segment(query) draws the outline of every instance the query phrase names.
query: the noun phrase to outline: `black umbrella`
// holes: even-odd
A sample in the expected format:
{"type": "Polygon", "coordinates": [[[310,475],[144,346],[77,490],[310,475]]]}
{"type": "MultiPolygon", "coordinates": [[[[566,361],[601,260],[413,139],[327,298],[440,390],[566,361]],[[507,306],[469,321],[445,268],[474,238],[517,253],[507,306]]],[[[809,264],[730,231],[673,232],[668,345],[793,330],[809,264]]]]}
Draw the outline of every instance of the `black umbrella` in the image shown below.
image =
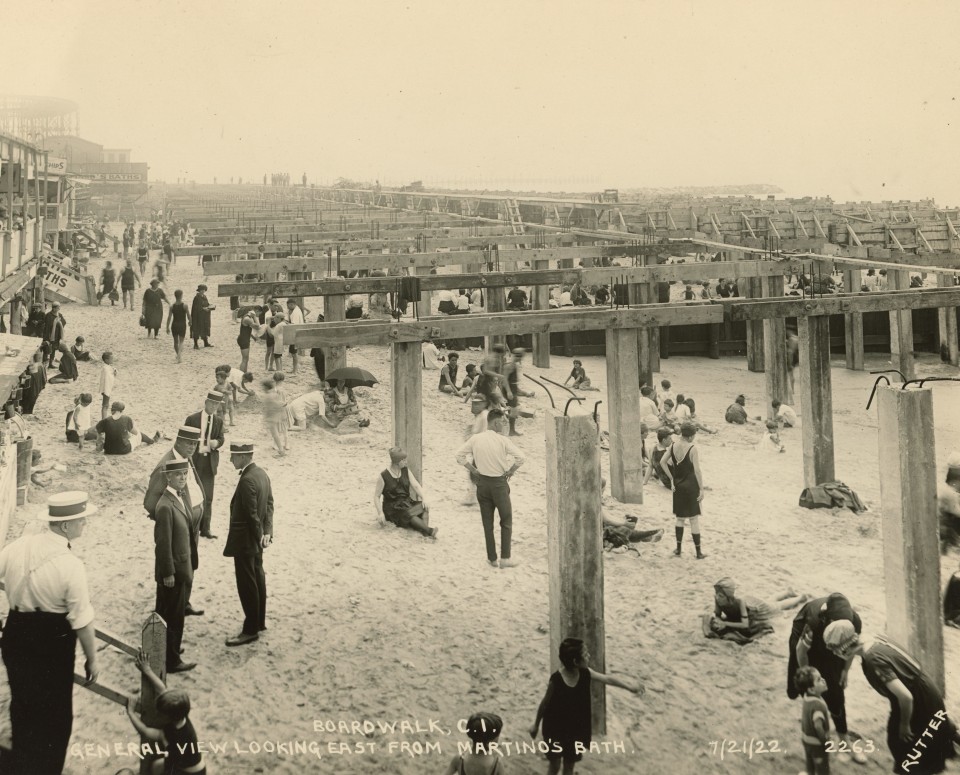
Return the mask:
{"type": "Polygon", "coordinates": [[[325,375],[325,380],[331,384],[339,380],[345,381],[346,386],[351,388],[360,387],[371,387],[378,382],[377,378],[365,370],[355,367],[343,367],[325,375]]]}

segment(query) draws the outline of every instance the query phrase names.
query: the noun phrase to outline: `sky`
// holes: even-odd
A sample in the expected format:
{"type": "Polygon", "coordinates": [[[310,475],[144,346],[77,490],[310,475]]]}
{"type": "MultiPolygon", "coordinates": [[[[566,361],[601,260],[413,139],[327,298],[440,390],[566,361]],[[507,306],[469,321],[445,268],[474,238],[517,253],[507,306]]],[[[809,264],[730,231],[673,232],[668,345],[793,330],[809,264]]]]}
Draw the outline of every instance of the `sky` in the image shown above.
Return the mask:
{"type": "Polygon", "coordinates": [[[132,159],[150,164],[150,179],[211,181],[283,172],[325,185],[340,177],[395,186],[422,179],[428,186],[583,191],[617,188],[773,183],[793,196],[833,196],[837,201],[935,198],[940,205],[960,205],[960,3],[949,1],[795,2],[592,0],[585,2],[515,0],[504,2],[261,0],[33,0],[4,7],[4,80],[0,92],[69,98],[79,104],[79,135],[109,147],[132,148],[132,159]]]}

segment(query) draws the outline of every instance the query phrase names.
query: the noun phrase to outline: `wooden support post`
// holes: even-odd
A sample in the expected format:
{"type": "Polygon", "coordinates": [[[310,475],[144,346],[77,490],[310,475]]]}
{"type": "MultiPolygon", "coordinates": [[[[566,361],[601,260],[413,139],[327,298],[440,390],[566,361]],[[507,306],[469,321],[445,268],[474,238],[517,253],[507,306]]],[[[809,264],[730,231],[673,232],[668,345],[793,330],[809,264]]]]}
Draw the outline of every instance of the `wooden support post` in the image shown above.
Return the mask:
{"type": "Polygon", "coordinates": [[[393,444],[405,449],[408,456],[408,467],[419,481],[423,482],[422,471],[422,347],[420,342],[395,342],[391,347],[393,444]]]}
{"type": "MultiPolygon", "coordinates": [[[[938,331],[938,346],[942,353],[945,347],[948,362],[955,367],[960,363],[958,349],[958,339],[957,308],[952,307],[938,309],[939,324],[938,331]]],[[[938,275],[938,283],[939,287],[954,288],[954,277],[950,275],[938,275]]]]}
{"type": "MultiPolygon", "coordinates": [[[[506,289],[503,287],[489,287],[484,289],[485,311],[489,313],[506,311],[506,289]]],[[[485,337],[485,348],[488,352],[494,344],[498,344],[505,345],[506,339],[504,334],[485,337]]]]}
{"type": "Polygon", "coordinates": [[[808,316],[798,318],[800,357],[800,377],[801,405],[803,414],[802,433],[804,476],[804,487],[811,487],[824,482],[834,481],[835,477],[830,356],[829,316],[808,316]]]}
{"type": "Polygon", "coordinates": [[[18,297],[11,300],[9,305],[10,313],[9,319],[10,321],[10,332],[15,335],[21,335],[21,302],[18,297]]]}
{"type": "MultiPolygon", "coordinates": [[[[637,359],[638,367],[637,371],[638,385],[653,385],[653,375],[651,357],[651,348],[649,328],[639,328],[635,331],[637,338],[637,359]]],[[[628,287],[628,299],[630,306],[645,304],[650,302],[650,283],[630,283],[628,287]]]]}
{"type": "MultiPolygon", "coordinates": [[[[659,327],[649,327],[641,330],[641,335],[646,332],[646,343],[641,338],[641,353],[640,357],[641,369],[641,381],[645,365],[651,380],[647,383],[653,385],[653,374],[660,372],[659,336],[659,327]],[[643,350],[646,345],[646,356],[643,350]]],[[[641,283],[640,288],[640,304],[652,304],[658,302],[656,285],[649,283],[641,283]]]]}
{"type": "Polygon", "coordinates": [[[636,329],[606,329],[607,406],[608,428],[610,439],[610,469],[611,491],[616,500],[626,503],[643,503],[642,475],[642,455],[640,446],[636,442],[640,427],[639,396],[639,338],[636,329]]]}
{"type": "MultiPolygon", "coordinates": [[[[844,314],[845,352],[846,369],[857,370],[864,370],[863,316],[863,314],[855,312],[844,314]]],[[[861,287],[861,274],[859,270],[844,270],[844,288],[846,292],[851,293],[859,292],[861,287]]]]}
{"type": "Polygon", "coordinates": [[[932,392],[930,388],[903,391],[898,386],[878,387],[877,398],[879,407],[878,430],[881,502],[887,622],[886,633],[915,657],[943,694],[945,688],[942,615],[940,603],[940,575],[936,469],[932,392]]]}
{"type": "MultiPolygon", "coordinates": [[[[324,310],[324,322],[345,321],[345,304],[346,296],[340,295],[328,295],[323,298],[324,310]]],[[[325,373],[329,374],[336,369],[346,366],[346,346],[338,345],[323,348],[325,360],[325,373]]]]}
{"type": "MultiPolygon", "coordinates": [[[[787,348],[786,327],[784,318],[763,319],[764,372],[767,397],[766,410],[767,419],[774,419],[775,413],[771,404],[774,399],[790,405],[794,403],[791,375],[792,366],[787,348]]],[[[761,291],[764,298],[774,298],[783,296],[784,285],[782,276],[772,276],[763,279],[761,291]]]]}
{"type": "MultiPolygon", "coordinates": [[[[550,368],[550,333],[533,334],[533,353],[532,364],[538,368],[550,368]]],[[[533,287],[533,309],[542,310],[549,310],[549,285],[538,285],[533,287]]],[[[550,262],[546,260],[534,260],[534,270],[548,270],[550,262]]]]}
{"type": "MultiPolygon", "coordinates": [[[[433,314],[432,307],[432,295],[430,291],[421,291],[418,312],[421,317],[430,316],[433,314]]],[[[425,266],[417,266],[414,273],[419,276],[430,275],[431,271],[431,267],[425,266]]]]}
{"type": "MultiPolygon", "coordinates": [[[[913,335],[912,312],[911,308],[901,310],[893,310],[888,313],[890,318],[891,362],[893,367],[897,369],[909,380],[915,378],[915,364],[913,354],[913,335]]],[[[904,290],[909,288],[910,282],[910,271],[890,270],[888,274],[888,289],[893,290],[904,290]]]]}
{"type": "MultiPolygon", "coordinates": [[[[591,415],[564,416],[553,410],[546,417],[547,528],[550,612],[550,651],[551,671],[559,669],[558,648],[566,637],[580,637],[590,651],[593,670],[605,671],[605,639],[603,593],[603,537],[600,482],[601,472],[598,429],[591,415]]],[[[592,730],[595,735],[605,734],[605,687],[595,680],[591,685],[592,730]]],[[[635,332],[624,331],[616,333],[633,334],[630,338],[635,343],[635,332]]]]}
{"type": "MultiPolygon", "coordinates": [[[[749,371],[760,373],[764,371],[764,350],[763,321],[746,321],[747,367],[749,371]]],[[[738,281],[738,285],[746,298],[760,298],[762,294],[762,278],[743,278],[738,281]]]]}
{"type": "MultiPolygon", "coordinates": [[[[141,637],[141,646],[146,656],[147,662],[155,674],[164,682],[166,677],[166,654],[167,626],[164,620],[155,612],[148,617],[142,628],[141,637]]],[[[156,707],[157,693],[147,677],[141,677],[140,705],[141,719],[145,725],[155,728],[162,728],[166,722],[159,713],[156,707]]],[[[143,775],[151,775],[153,762],[159,757],[145,756],[140,763],[139,772],[143,775]]],[[[141,737],[141,743],[149,742],[141,737]]]]}

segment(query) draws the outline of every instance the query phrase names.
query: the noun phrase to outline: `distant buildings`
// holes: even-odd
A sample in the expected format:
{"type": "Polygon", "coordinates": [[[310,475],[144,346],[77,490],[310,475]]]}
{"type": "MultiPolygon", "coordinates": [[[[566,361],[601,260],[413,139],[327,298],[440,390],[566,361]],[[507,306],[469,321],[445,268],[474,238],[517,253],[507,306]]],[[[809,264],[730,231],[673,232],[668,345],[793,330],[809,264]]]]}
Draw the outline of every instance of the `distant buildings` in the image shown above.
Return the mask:
{"type": "Polygon", "coordinates": [[[108,149],[99,144],[75,136],[56,135],[45,138],[42,146],[54,156],[64,160],[67,172],[75,174],[90,181],[89,194],[94,197],[109,194],[120,194],[128,197],[141,195],[148,190],[148,164],[131,162],[131,149],[108,149]]]}

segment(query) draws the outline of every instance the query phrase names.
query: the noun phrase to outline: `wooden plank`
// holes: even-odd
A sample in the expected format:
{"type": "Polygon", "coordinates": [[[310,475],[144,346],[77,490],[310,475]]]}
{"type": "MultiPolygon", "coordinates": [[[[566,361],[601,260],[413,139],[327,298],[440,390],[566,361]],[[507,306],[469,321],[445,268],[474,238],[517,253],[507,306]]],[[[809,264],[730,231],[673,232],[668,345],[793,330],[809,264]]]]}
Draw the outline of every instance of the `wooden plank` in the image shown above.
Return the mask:
{"type": "Polygon", "coordinates": [[[74,684],[82,687],[96,694],[122,706],[126,707],[129,699],[129,695],[121,691],[99,682],[87,685],[86,676],[74,673],[73,680],[74,684]]]}
{"type": "MultiPolygon", "coordinates": [[[[399,262],[397,266],[423,266],[456,265],[478,262],[488,263],[483,258],[483,247],[472,250],[459,250],[385,254],[381,252],[346,255],[341,245],[340,268],[346,270],[380,267],[380,262],[393,260],[399,262]]],[[[500,261],[528,261],[544,259],[550,260],[609,257],[626,255],[629,251],[629,246],[614,245],[610,246],[578,246],[543,248],[505,248],[498,251],[500,261]]],[[[272,261],[293,262],[304,261],[302,265],[311,271],[326,271],[326,255],[257,259],[257,245],[230,246],[219,245],[200,252],[205,255],[223,255],[248,254],[253,258],[241,259],[225,259],[229,261],[243,261],[258,260],[259,264],[272,261]]],[[[330,244],[309,245],[301,243],[299,253],[311,251],[325,253],[330,244]]],[[[291,251],[289,245],[275,247],[271,245],[265,245],[265,255],[291,251]]],[[[206,263],[214,270],[219,271],[220,261],[206,263]]],[[[334,249],[334,267],[336,262],[334,249]]]]}
{"type": "MultiPolygon", "coordinates": [[[[572,635],[582,638],[591,655],[591,663],[596,671],[605,671],[605,652],[602,520],[600,476],[601,469],[598,432],[591,415],[565,416],[551,410],[546,419],[547,533],[550,613],[550,653],[551,671],[559,668],[558,649],[563,639],[572,635]]],[[[605,698],[604,685],[595,680],[591,688],[591,721],[593,734],[603,735],[606,731],[605,698]]],[[[624,339],[631,339],[627,332],[620,332],[624,339]]]]}
{"type": "Polygon", "coordinates": [[[803,450],[804,486],[809,487],[835,480],[833,426],[832,415],[832,388],[830,358],[830,340],[829,317],[823,316],[799,317],[798,324],[800,355],[800,403],[803,420],[801,424],[803,450]]]}
{"type": "MultiPolygon", "coordinates": [[[[958,336],[957,313],[956,307],[946,307],[938,309],[938,344],[941,349],[946,347],[947,360],[951,365],[956,366],[960,363],[960,352],[958,352],[958,336]]],[[[938,285],[944,288],[954,288],[953,277],[942,275],[938,277],[938,285]]]]}
{"type": "Polygon", "coordinates": [[[886,631],[890,638],[903,646],[923,667],[942,693],[944,689],[944,664],[942,615],[940,603],[940,564],[938,534],[937,485],[937,465],[934,440],[933,396],[930,387],[905,391],[896,386],[881,386],[877,390],[879,463],[887,622],[886,631]]]}
{"type": "Polygon", "coordinates": [[[719,305],[649,305],[645,307],[619,310],[593,307],[558,310],[439,316],[397,322],[369,320],[351,321],[344,323],[318,323],[286,326],[283,332],[284,344],[296,343],[299,347],[330,346],[336,344],[388,344],[401,341],[421,342],[433,338],[463,338],[501,334],[546,333],[550,331],[574,331],[631,328],[654,325],[664,326],[722,322],[724,309],[719,305]]]}
{"type": "Polygon", "coordinates": [[[408,468],[421,483],[423,483],[422,454],[422,350],[420,341],[396,341],[391,346],[392,431],[394,446],[402,447],[408,454],[408,468]]]}
{"type": "Polygon", "coordinates": [[[608,430],[610,435],[610,466],[611,492],[616,499],[625,503],[643,503],[642,470],[642,453],[640,445],[637,441],[640,427],[639,392],[640,379],[639,364],[639,342],[637,331],[632,329],[607,329],[606,335],[607,405],[608,430]]]}
{"type": "MultiPolygon", "coordinates": [[[[146,656],[147,662],[155,674],[164,682],[166,678],[166,650],[167,626],[164,620],[154,611],[147,619],[142,627],[141,640],[141,646],[146,656]]],[[[141,716],[144,724],[156,728],[162,728],[164,721],[156,708],[156,700],[157,694],[153,686],[146,678],[142,676],[140,697],[141,709],[141,716]]]]}

